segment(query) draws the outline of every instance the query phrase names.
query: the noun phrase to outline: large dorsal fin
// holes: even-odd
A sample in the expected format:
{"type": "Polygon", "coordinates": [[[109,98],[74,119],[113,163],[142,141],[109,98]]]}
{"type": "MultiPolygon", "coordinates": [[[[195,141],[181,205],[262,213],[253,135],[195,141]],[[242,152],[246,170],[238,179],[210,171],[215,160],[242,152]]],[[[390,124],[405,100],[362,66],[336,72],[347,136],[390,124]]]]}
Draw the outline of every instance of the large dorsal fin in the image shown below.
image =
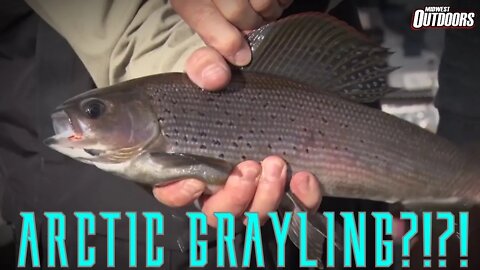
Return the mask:
{"type": "Polygon", "coordinates": [[[306,13],[288,17],[264,26],[250,33],[248,38],[253,54],[251,64],[242,69],[280,76],[306,84],[322,90],[330,91],[350,100],[361,102],[371,102],[394,90],[388,87],[386,77],[393,69],[387,65],[386,59],[389,53],[386,49],[379,46],[370,41],[362,34],[338,19],[322,13],[306,13]]]}

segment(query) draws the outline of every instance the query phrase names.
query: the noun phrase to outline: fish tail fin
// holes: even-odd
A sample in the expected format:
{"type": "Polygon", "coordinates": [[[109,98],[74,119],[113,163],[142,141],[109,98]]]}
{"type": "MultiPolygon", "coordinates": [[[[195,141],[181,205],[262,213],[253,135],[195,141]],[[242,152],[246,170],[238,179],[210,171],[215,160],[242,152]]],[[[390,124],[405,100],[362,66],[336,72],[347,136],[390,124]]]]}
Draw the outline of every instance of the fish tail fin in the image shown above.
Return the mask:
{"type": "Polygon", "coordinates": [[[331,16],[321,13],[312,12],[291,16],[264,26],[250,33],[248,39],[253,52],[251,65],[243,68],[245,70],[280,76],[323,90],[335,93],[347,99],[358,102],[372,102],[393,91],[387,84],[387,75],[396,68],[388,67],[387,58],[392,52],[372,42],[365,36],[345,23],[331,16]]]}
{"type": "MultiPolygon", "coordinates": [[[[289,211],[293,212],[292,219],[288,232],[290,240],[292,241],[294,245],[300,248],[300,237],[301,223],[300,218],[296,213],[303,212],[307,212],[306,237],[307,235],[307,255],[309,259],[316,259],[318,262],[318,268],[323,269],[324,267],[323,261],[325,241],[328,235],[327,224],[327,219],[321,214],[317,212],[313,213],[308,213],[306,208],[298,199],[294,194],[288,191],[282,201],[279,211],[283,216],[284,211],[289,211]]],[[[341,256],[343,249],[343,239],[341,235],[342,230],[339,224],[335,223],[334,237],[336,266],[340,266],[341,256]]]]}

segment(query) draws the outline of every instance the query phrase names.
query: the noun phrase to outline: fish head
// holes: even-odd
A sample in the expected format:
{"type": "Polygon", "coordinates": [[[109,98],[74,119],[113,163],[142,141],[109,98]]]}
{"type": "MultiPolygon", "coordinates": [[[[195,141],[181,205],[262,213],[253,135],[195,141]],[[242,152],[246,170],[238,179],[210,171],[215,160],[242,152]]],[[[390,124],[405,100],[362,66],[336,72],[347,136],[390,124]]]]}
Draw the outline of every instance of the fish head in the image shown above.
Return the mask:
{"type": "Polygon", "coordinates": [[[119,163],[129,159],[141,152],[145,146],[155,139],[159,132],[159,124],[145,94],[141,90],[122,85],[91,90],[67,100],[54,111],[51,116],[55,135],[45,140],[45,144],[57,151],[70,157],[89,164],[104,163],[119,163]]]}

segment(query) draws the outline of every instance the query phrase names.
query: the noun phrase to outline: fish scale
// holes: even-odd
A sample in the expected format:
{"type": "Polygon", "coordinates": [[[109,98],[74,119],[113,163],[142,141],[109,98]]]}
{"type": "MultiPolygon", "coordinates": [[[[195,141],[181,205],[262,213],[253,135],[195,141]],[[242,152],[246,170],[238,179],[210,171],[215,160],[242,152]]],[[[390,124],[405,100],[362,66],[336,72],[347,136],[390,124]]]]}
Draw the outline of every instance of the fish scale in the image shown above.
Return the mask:
{"type": "Polygon", "coordinates": [[[321,90],[312,90],[305,86],[275,77],[246,73],[233,75],[232,83],[221,93],[201,92],[181,74],[169,75],[162,78],[161,87],[149,87],[148,94],[159,117],[161,130],[166,138],[166,150],[173,153],[186,153],[223,159],[235,164],[247,159],[260,160],[272,154],[279,155],[288,161],[294,171],[310,170],[319,177],[326,195],[393,201],[429,197],[451,197],[455,186],[465,181],[459,178],[458,172],[469,163],[464,152],[445,140],[412,125],[376,110],[341,99],[321,90]],[[165,81],[169,82],[167,87],[162,85],[165,81]]]}

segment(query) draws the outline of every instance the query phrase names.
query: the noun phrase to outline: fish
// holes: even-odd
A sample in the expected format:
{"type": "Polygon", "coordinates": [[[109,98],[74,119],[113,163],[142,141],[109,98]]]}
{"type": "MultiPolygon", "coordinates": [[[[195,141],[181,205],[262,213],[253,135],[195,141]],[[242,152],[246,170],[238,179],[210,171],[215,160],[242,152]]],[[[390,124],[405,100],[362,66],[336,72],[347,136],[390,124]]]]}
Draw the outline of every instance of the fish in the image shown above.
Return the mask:
{"type": "MultiPolygon", "coordinates": [[[[55,134],[44,141],[49,147],[72,158],[144,185],[161,186],[186,178],[195,178],[207,183],[212,190],[224,184],[233,167],[244,160],[260,161],[271,155],[277,155],[286,160],[292,172],[307,170],[315,174],[325,196],[366,199],[393,202],[424,200],[434,201],[455,198],[476,203],[480,201],[480,168],[477,155],[415,125],[365,105],[395,90],[388,86],[387,76],[394,69],[388,65],[387,59],[391,52],[376,44],[348,25],[326,14],[309,13],[288,17],[266,25],[250,33],[247,38],[252,50],[252,64],[233,71],[231,82],[222,91],[214,92],[202,91],[183,73],[168,73],[151,75],[88,91],[69,99],[55,109],[51,116],[55,134]]],[[[309,242],[309,255],[321,262],[323,249],[321,244],[326,237],[325,218],[320,213],[310,213],[307,238],[317,240],[309,242]]],[[[278,211],[305,211],[306,209],[293,193],[287,190],[278,211]]],[[[290,239],[298,246],[298,227],[293,222],[289,232],[290,239]]],[[[341,236],[335,236],[338,250],[343,249],[341,236]]]]}

